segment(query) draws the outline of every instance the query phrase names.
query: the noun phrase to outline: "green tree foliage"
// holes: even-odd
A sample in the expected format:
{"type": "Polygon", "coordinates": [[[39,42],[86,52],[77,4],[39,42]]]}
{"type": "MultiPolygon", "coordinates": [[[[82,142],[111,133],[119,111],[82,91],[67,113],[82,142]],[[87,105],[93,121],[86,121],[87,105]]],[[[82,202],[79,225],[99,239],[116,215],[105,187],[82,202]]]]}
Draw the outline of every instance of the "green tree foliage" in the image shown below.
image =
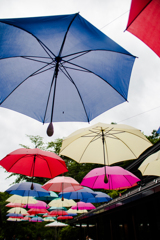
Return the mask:
{"type": "Polygon", "coordinates": [[[160,134],[157,133],[157,130],[153,130],[151,134],[151,135],[145,137],[153,144],[157,143],[160,139],[160,134]]]}

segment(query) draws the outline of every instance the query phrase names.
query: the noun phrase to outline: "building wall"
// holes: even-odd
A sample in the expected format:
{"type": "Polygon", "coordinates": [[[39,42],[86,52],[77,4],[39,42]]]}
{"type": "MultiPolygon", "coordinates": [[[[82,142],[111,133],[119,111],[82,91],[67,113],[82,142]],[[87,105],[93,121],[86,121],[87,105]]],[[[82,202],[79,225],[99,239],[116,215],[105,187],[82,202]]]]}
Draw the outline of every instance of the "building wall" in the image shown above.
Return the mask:
{"type": "Polygon", "coordinates": [[[82,221],[89,224],[95,224],[95,227],[89,228],[86,230],[92,239],[97,240],[151,240],[160,238],[160,191],[154,194],[127,204],[120,206],[115,209],[107,211],[101,214],[88,218],[82,221]]]}

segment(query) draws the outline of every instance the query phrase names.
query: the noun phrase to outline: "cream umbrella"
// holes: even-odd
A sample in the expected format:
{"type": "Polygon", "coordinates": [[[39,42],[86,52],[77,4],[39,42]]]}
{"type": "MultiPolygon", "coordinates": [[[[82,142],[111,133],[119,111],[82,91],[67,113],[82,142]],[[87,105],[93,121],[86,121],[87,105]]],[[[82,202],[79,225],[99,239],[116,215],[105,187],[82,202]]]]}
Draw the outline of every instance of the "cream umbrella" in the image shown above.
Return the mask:
{"type": "Polygon", "coordinates": [[[72,214],[76,213],[74,214],[78,213],[79,214],[83,213],[87,213],[89,212],[85,209],[82,210],[78,209],[79,210],[75,209],[71,209],[71,208],[66,212],[69,213],[74,213],[72,214]]]}
{"type": "Polygon", "coordinates": [[[45,221],[50,222],[54,222],[56,218],[54,217],[46,217],[42,219],[45,221]]]}
{"type": "Polygon", "coordinates": [[[137,129],[127,125],[117,124],[111,124],[99,123],[90,127],[81,129],[76,131],[63,140],[62,145],[60,152],[61,155],[66,156],[80,163],[95,163],[99,164],[110,165],[117,162],[134,159],[138,158],[140,154],[144,151],[153,144],[145,137],[141,131],[137,129]]]}
{"type": "Polygon", "coordinates": [[[28,214],[27,210],[23,208],[19,207],[14,207],[16,208],[12,208],[7,211],[7,213],[13,213],[27,215],[28,214]]]}
{"type": "Polygon", "coordinates": [[[7,199],[6,202],[17,203],[25,204],[32,203],[34,204],[38,202],[37,200],[32,197],[23,197],[19,195],[13,195],[7,199]]]}
{"type": "Polygon", "coordinates": [[[157,152],[151,155],[145,159],[139,167],[138,169],[141,171],[142,175],[151,175],[160,176],[160,151],[157,151],[157,152]]]}
{"type": "Polygon", "coordinates": [[[10,217],[6,220],[9,221],[19,221],[17,222],[23,221],[19,218],[14,218],[10,217]]]}
{"type": "Polygon", "coordinates": [[[76,206],[76,202],[74,200],[70,199],[65,199],[64,197],[63,201],[61,198],[53,200],[48,204],[51,208],[52,206],[57,207],[67,207],[76,206]]]}

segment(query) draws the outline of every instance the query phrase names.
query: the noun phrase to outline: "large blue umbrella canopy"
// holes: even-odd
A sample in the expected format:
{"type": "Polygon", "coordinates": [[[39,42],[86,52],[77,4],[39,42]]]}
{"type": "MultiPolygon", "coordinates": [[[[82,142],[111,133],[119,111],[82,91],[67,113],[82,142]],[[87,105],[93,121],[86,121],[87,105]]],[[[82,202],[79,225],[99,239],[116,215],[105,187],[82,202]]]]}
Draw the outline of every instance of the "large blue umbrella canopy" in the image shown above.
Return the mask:
{"type": "Polygon", "coordinates": [[[39,197],[50,195],[49,191],[46,190],[42,188],[42,185],[40,184],[29,182],[25,182],[21,183],[18,183],[12,186],[5,191],[10,194],[14,194],[22,196],[26,196],[39,197]]]}
{"type": "Polygon", "coordinates": [[[0,19],[0,72],[4,72],[0,76],[0,106],[11,109],[26,115],[44,123],[49,122],[77,121],[84,122],[89,122],[100,114],[117,105],[127,100],[128,91],[131,73],[135,58],[127,51],[91,24],[78,13],[75,14],[54,16],[8,19],[0,19]]]}
{"type": "Polygon", "coordinates": [[[62,196],[65,198],[70,199],[77,199],[81,200],[85,199],[92,198],[97,195],[96,194],[92,189],[91,189],[87,187],[82,187],[84,188],[77,191],[71,192],[66,192],[62,194],[63,193],[59,193],[59,197],[63,197],[62,196]]]}
{"type": "Polygon", "coordinates": [[[111,201],[112,199],[108,194],[101,192],[95,191],[95,195],[96,194],[94,197],[83,199],[83,202],[98,203],[111,201]]]}

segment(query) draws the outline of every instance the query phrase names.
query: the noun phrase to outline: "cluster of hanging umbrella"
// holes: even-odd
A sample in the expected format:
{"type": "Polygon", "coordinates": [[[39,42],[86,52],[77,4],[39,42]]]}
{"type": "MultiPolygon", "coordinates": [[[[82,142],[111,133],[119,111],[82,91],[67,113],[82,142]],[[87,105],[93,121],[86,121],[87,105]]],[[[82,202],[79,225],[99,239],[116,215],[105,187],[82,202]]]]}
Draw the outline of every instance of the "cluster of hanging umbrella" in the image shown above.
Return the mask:
{"type": "MultiPolygon", "coordinates": [[[[0,77],[0,81],[3,86],[0,90],[0,106],[14,110],[44,123],[50,123],[46,132],[50,137],[54,131],[52,122],[69,121],[83,121],[89,122],[100,114],[117,105],[127,100],[130,77],[135,57],[105,35],[77,13],[68,15],[13,19],[0,19],[0,29],[2,28],[0,39],[1,58],[0,69],[3,69],[3,73],[0,77]],[[15,44],[8,45],[8,38],[15,44]]],[[[93,169],[85,176],[80,184],[70,177],[58,176],[68,171],[64,160],[54,153],[43,151],[39,149],[19,149],[10,153],[0,161],[0,165],[10,172],[26,175],[32,177],[32,182],[16,184],[5,191],[13,195],[7,199],[8,204],[6,206],[11,208],[7,213],[8,221],[24,219],[32,222],[51,221],[58,219],[69,219],[81,211],[86,211],[96,208],[92,203],[106,202],[112,200],[107,194],[95,191],[91,189],[104,189],[115,190],[130,188],[137,185],[140,179],[130,172],[117,166],[109,166],[122,161],[137,159],[151,144],[139,130],[126,125],[116,125],[99,123],[90,127],[74,132],[63,141],[60,154],[68,157],[80,163],[95,163],[104,165],[103,167],[93,169]],[[42,186],[33,182],[34,177],[50,178],[50,180],[42,186]],[[28,212],[23,208],[29,208],[28,212]],[[65,207],[70,209],[65,211],[65,207]]],[[[152,17],[159,3],[155,0],[143,2],[137,6],[137,1],[133,0],[126,30],[134,34],[149,46],[160,56],[159,45],[149,39],[152,29],[148,30],[148,23],[152,22],[154,26],[158,20],[152,17]],[[147,21],[142,21],[147,16],[147,21]],[[143,30],[139,31],[140,26],[143,30]]],[[[143,175],[159,175],[158,167],[160,154],[156,153],[145,160],[139,168],[143,175]]],[[[159,36],[159,29],[154,28],[154,40],[159,36]]]]}

